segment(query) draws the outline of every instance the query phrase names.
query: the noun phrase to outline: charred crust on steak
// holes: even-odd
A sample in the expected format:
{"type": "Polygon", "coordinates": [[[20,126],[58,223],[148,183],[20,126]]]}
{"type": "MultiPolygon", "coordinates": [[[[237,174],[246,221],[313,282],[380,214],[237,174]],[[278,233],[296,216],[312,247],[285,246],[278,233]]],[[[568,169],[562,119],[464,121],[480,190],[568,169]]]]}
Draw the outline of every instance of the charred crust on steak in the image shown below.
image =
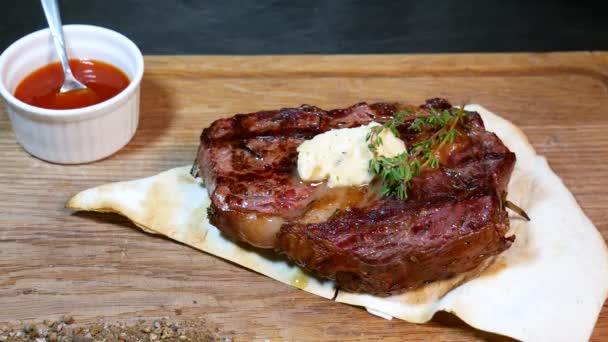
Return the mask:
{"type": "Polygon", "coordinates": [[[259,160],[262,159],[262,156],[261,156],[253,150],[247,146],[245,142],[243,141],[240,142],[242,143],[238,146],[253,155],[255,158],[259,160]]]}
{"type": "Polygon", "coordinates": [[[323,184],[307,184],[297,177],[297,147],[305,140],[331,129],[362,126],[373,121],[383,123],[391,119],[398,110],[407,109],[412,113],[398,129],[407,148],[431,135],[429,131],[416,132],[408,126],[417,116],[428,115],[428,110],[456,110],[446,99],[434,98],[417,107],[393,103],[359,103],[346,108],[326,111],[311,105],[237,115],[216,121],[203,131],[197,157],[199,172],[212,200],[207,214],[211,223],[231,238],[260,248],[273,249],[305,269],[320,277],[334,280],[341,289],[387,295],[418,287],[429,282],[450,277],[473,269],[485,260],[509,248],[515,237],[506,237],[509,222],[503,198],[516,158],[495,134],[485,130],[481,117],[475,112],[466,112],[461,125],[462,134],[439,151],[440,168],[425,170],[410,182],[408,200],[380,197],[374,183],[364,187],[329,188],[323,184]]]}

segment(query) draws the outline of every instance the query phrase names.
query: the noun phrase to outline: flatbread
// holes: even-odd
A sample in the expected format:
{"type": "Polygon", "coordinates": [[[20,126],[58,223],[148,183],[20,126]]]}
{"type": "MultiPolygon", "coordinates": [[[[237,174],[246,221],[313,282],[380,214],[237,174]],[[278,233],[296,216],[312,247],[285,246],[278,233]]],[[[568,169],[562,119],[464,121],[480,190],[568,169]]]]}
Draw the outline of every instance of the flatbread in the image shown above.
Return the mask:
{"type": "MultiPolygon", "coordinates": [[[[527,222],[516,216],[511,217],[511,230],[517,237],[511,248],[474,271],[403,294],[389,297],[382,297],[338,291],[336,301],[365,307],[370,313],[389,319],[393,317],[416,323],[428,322],[437,310],[452,312],[473,327],[522,340],[541,341],[583,341],[589,339],[598,316],[608,293],[608,250],[602,236],[583,212],[561,180],[550,168],[544,157],[537,155],[525,136],[515,125],[478,105],[468,105],[467,109],[479,112],[488,130],[496,133],[517,156],[517,162],[508,188],[510,200],[523,207],[533,220],[527,222]]],[[[206,213],[210,198],[203,186],[189,175],[189,166],[170,170],[148,178],[104,185],[81,192],[72,198],[67,205],[71,209],[118,213],[127,217],[145,231],[166,236],[201,250],[236,263],[284,283],[329,299],[336,294],[335,284],[329,281],[322,281],[310,276],[294,265],[267,252],[255,250],[228,240],[207,221],[206,213]]]]}

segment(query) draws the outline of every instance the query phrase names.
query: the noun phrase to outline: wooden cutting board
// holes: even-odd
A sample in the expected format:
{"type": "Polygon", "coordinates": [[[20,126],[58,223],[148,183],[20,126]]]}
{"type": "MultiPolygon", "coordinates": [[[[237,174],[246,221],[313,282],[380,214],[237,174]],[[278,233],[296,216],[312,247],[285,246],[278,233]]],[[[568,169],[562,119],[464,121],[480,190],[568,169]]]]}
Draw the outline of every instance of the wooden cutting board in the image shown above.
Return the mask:
{"type": "MultiPolygon", "coordinates": [[[[141,116],[138,132],[126,148],[107,159],[87,165],[64,166],[45,163],[30,156],[17,144],[5,112],[0,119],[0,321],[54,319],[66,313],[85,323],[99,319],[112,322],[141,317],[171,316],[178,320],[200,317],[243,340],[276,340],[373,340],[378,339],[451,341],[496,339],[500,337],[474,330],[450,315],[442,314],[426,325],[416,325],[397,320],[389,321],[370,315],[361,309],[319,298],[183,245],[138,231],[131,223],[115,215],[75,214],[63,208],[67,199],[78,191],[105,183],[144,177],[193,161],[201,129],[218,118],[242,112],[310,104],[327,109],[346,106],[361,101],[401,101],[418,104],[431,97],[445,97],[456,103],[478,103],[514,122],[524,130],[539,153],[545,155],[606,239],[608,232],[608,53],[426,55],[205,57],[201,56],[150,56],[145,58],[146,68],[142,85],[141,116]]],[[[594,341],[608,340],[608,310],[605,305],[592,337],[594,341]]]]}

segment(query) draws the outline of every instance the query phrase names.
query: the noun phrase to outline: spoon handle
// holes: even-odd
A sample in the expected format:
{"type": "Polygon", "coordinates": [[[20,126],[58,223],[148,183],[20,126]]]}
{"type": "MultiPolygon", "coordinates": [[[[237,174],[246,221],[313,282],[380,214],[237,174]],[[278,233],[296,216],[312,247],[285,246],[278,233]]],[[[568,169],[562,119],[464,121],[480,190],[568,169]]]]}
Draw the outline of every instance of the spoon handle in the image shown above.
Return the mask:
{"type": "Polygon", "coordinates": [[[73,76],[69,63],[66,50],[60,14],[57,2],[57,0],[41,0],[41,2],[50,30],[58,55],[64,71],[71,76],[73,76]]]}

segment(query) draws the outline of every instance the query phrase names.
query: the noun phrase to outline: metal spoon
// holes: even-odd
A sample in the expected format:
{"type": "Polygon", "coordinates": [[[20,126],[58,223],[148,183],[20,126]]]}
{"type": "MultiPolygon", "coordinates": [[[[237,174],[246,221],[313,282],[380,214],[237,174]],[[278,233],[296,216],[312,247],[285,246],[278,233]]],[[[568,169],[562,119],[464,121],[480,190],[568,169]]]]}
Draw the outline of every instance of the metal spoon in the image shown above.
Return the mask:
{"type": "Polygon", "coordinates": [[[60,90],[60,93],[64,93],[75,90],[84,90],[89,88],[75,78],[70,67],[65,46],[64,38],[60,14],[57,2],[57,0],[40,0],[54,41],[54,44],[64,72],[64,82],[60,90]]]}

